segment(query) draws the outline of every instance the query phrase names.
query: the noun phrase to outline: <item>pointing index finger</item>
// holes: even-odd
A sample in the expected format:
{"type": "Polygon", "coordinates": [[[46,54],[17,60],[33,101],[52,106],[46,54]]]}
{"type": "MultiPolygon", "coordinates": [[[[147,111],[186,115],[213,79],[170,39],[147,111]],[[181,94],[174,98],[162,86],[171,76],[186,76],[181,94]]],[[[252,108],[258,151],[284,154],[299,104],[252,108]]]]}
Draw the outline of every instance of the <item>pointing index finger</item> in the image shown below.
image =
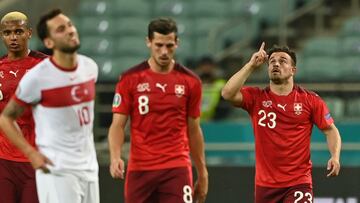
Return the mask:
{"type": "Polygon", "coordinates": [[[265,44],[265,42],[262,42],[261,46],[259,50],[260,51],[264,50],[265,44]]]}

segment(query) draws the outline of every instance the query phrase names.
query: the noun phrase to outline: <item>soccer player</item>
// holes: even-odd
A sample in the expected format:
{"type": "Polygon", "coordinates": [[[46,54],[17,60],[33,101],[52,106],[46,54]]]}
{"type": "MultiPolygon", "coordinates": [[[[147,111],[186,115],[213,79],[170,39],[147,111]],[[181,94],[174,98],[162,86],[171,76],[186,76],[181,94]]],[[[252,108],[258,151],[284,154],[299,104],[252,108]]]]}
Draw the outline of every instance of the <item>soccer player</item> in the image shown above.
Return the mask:
{"type": "Polygon", "coordinates": [[[113,120],[109,130],[109,143],[111,160],[110,171],[113,178],[124,178],[124,162],[121,158],[121,152],[124,139],[124,127],[129,117],[131,121],[131,143],[130,156],[127,169],[125,188],[125,202],[130,203],[166,202],[177,203],[204,202],[208,188],[208,174],[205,162],[203,134],[200,126],[201,82],[197,76],[188,69],[174,61],[175,50],[178,46],[177,25],[171,18],[159,18],[150,22],[148,26],[148,34],[146,42],[151,54],[150,58],[123,73],[116,87],[113,105],[113,120]],[[198,177],[194,187],[192,183],[192,172],[189,152],[195,165],[198,177]]]}
{"type": "MultiPolygon", "coordinates": [[[[35,65],[48,56],[38,52],[29,50],[28,43],[32,34],[32,29],[30,28],[27,16],[23,13],[14,11],[3,16],[0,22],[1,38],[7,50],[7,54],[0,59],[0,109],[2,112],[7,103],[15,92],[17,86],[23,75],[35,65]]],[[[35,172],[28,160],[21,151],[16,148],[6,137],[0,130],[0,189],[1,193],[0,198],[0,202],[13,203],[35,203],[39,201],[36,193],[35,172]]],[[[32,117],[30,108],[26,108],[23,115],[16,120],[17,125],[19,126],[25,139],[33,146],[35,146],[35,139],[34,122],[32,117]]]]}
{"type": "Polygon", "coordinates": [[[249,62],[242,67],[238,72],[231,77],[222,90],[222,96],[236,106],[245,109],[251,117],[255,138],[256,165],[255,186],[255,203],[276,203],[280,202],[289,203],[297,202],[301,203],[313,201],[312,179],[311,175],[312,165],[310,158],[310,144],[311,132],[314,124],[325,134],[331,156],[327,163],[328,177],[338,176],[340,168],[340,158],[341,138],[327,107],[323,100],[315,93],[294,84],[294,76],[296,72],[296,54],[287,47],[274,47],[267,52],[263,49],[266,43],[262,43],[259,51],[253,54],[249,62]],[[268,73],[270,80],[269,86],[263,89],[256,87],[244,87],[245,81],[254,70],[261,67],[266,61],[268,65],[268,73]]]}
{"type": "Polygon", "coordinates": [[[95,84],[98,73],[98,67],[92,59],[76,53],[80,45],[77,31],[70,19],[59,10],[55,9],[41,17],[37,27],[38,34],[46,47],[53,50],[53,56],[42,61],[27,73],[21,80],[14,96],[6,106],[0,118],[0,125],[7,136],[30,160],[32,165],[36,169],[36,182],[39,199],[41,203],[58,203],[62,202],[83,203],[99,203],[98,166],[93,138],[93,131],[95,84]],[[23,134],[12,122],[19,117],[27,106],[31,106],[35,122],[36,142],[38,150],[31,145],[24,139],[23,134]]]}

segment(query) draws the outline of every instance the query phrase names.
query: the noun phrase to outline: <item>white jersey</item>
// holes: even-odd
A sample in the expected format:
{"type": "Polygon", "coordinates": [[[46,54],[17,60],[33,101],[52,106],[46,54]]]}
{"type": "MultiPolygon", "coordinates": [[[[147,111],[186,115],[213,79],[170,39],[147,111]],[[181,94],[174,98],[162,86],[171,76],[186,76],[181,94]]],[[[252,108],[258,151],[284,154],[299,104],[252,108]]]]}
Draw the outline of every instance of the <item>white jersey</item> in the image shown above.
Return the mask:
{"type": "Polygon", "coordinates": [[[93,138],[94,105],[95,89],[95,84],[98,74],[98,68],[95,62],[91,59],[82,55],[78,55],[78,64],[76,68],[70,71],[62,68],[55,64],[51,58],[46,59],[38,64],[25,75],[20,82],[17,90],[15,100],[20,103],[32,105],[35,123],[36,141],[39,151],[49,158],[55,164],[50,169],[52,172],[61,171],[71,172],[80,175],[89,180],[97,180],[98,174],[98,166],[93,138]]]}

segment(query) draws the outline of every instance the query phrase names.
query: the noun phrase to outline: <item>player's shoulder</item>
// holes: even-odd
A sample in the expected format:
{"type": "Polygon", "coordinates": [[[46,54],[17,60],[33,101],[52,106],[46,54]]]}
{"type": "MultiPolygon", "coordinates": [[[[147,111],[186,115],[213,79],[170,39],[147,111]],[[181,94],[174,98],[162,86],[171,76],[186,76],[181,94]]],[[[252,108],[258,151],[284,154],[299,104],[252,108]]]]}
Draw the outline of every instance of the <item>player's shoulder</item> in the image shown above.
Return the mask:
{"type": "Polygon", "coordinates": [[[183,74],[193,79],[200,81],[200,79],[198,75],[193,72],[193,71],[181,64],[177,63],[176,62],[175,67],[174,69],[182,74],[183,74]]]}
{"type": "Polygon", "coordinates": [[[318,97],[320,96],[316,93],[310,90],[304,88],[304,87],[297,85],[296,84],[294,88],[297,93],[305,96],[318,97]]]}
{"type": "Polygon", "coordinates": [[[49,56],[41,52],[33,50],[31,50],[29,54],[29,58],[30,57],[38,59],[42,59],[41,60],[46,58],[49,56]]]}
{"type": "Polygon", "coordinates": [[[85,55],[79,54],[78,55],[78,59],[82,61],[83,63],[87,65],[91,64],[92,65],[96,65],[97,67],[97,64],[94,59],[91,58],[85,55]]]}
{"type": "Polygon", "coordinates": [[[140,63],[131,67],[123,72],[121,75],[121,78],[128,77],[130,77],[136,75],[141,72],[146,70],[150,68],[150,67],[147,62],[148,61],[144,61],[140,63]]]}

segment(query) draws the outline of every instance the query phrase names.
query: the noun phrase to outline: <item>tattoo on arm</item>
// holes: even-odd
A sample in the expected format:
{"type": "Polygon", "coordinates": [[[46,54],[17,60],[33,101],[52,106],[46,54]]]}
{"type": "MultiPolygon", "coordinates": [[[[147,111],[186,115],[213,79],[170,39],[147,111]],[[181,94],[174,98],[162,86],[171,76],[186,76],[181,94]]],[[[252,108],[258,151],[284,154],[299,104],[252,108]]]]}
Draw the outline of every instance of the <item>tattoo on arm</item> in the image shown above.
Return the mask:
{"type": "Polygon", "coordinates": [[[6,106],[2,113],[7,117],[11,118],[15,120],[16,119],[20,116],[21,116],[25,109],[26,108],[16,103],[15,101],[11,100],[10,101],[6,106]]]}

